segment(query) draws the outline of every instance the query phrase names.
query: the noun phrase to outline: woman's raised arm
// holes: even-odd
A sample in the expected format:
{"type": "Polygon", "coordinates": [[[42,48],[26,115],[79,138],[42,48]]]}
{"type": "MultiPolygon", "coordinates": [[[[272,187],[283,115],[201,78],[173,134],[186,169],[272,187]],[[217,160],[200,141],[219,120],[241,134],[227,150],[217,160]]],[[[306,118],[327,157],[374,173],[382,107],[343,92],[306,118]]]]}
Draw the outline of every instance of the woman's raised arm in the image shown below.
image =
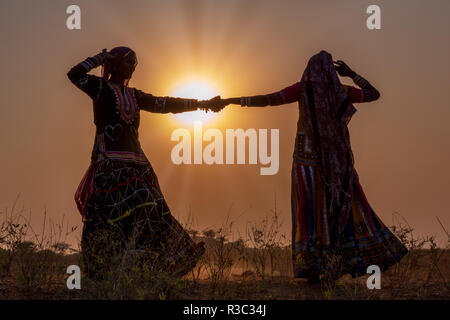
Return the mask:
{"type": "Polygon", "coordinates": [[[376,100],[380,97],[379,91],[374,87],[365,79],[352,70],[344,61],[339,60],[335,62],[335,66],[336,70],[340,76],[345,77],[350,77],[353,81],[360,89],[350,86],[344,86],[344,89],[347,90],[349,98],[351,103],[357,103],[368,102],[376,100]]]}
{"type": "Polygon", "coordinates": [[[101,91],[102,83],[101,78],[96,76],[87,74],[88,72],[104,63],[106,58],[106,52],[104,49],[102,52],[92,57],[88,57],[83,61],[71,68],[67,75],[70,81],[80,89],[87,94],[95,101],[98,97],[101,91]]]}

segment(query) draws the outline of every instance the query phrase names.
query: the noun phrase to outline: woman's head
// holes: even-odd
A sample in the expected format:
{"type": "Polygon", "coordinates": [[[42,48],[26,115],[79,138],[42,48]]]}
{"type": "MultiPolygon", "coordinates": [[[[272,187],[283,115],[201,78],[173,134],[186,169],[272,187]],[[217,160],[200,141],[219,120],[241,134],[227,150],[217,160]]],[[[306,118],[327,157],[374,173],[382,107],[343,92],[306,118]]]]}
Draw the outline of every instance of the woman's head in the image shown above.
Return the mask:
{"type": "Polygon", "coordinates": [[[103,77],[108,80],[113,76],[117,79],[123,79],[124,85],[128,85],[129,79],[131,78],[137,64],[137,57],[134,51],[127,47],[119,46],[121,47],[115,47],[108,53],[113,56],[113,58],[105,62],[103,70],[103,77]]]}

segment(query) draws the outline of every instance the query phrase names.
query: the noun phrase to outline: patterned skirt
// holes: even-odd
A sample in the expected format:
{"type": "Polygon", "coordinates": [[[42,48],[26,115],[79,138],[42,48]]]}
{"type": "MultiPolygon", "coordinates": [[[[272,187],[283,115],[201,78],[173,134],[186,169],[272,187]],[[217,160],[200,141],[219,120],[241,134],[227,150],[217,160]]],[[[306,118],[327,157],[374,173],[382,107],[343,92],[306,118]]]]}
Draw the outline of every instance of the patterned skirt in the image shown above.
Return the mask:
{"type": "Polygon", "coordinates": [[[292,170],[292,191],[291,195],[292,207],[292,246],[294,277],[299,278],[308,278],[313,272],[323,274],[330,265],[331,256],[338,257],[334,261],[340,260],[339,267],[339,275],[350,274],[354,277],[366,274],[368,265],[378,265],[383,272],[399,261],[407,253],[407,249],[400,241],[383,223],[370,206],[359,182],[355,182],[352,200],[352,212],[345,229],[342,234],[337,235],[335,231],[331,230],[327,214],[327,189],[321,177],[318,164],[294,159],[292,170]]]}
{"type": "MultiPolygon", "coordinates": [[[[81,241],[82,255],[87,273],[92,277],[102,277],[104,272],[108,272],[117,260],[123,259],[124,254],[136,254],[145,261],[146,265],[152,269],[170,271],[180,276],[191,270],[204,252],[203,243],[196,244],[184,229],[172,215],[163,196],[156,176],[150,164],[139,164],[118,160],[104,159],[94,164],[84,177],[91,177],[91,182],[84,178],[81,182],[87,185],[91,183],[92,187],[86,201],[86,213],[81,241]]],[[[90,189],[80,186],[79,190],[90,189]]]]}

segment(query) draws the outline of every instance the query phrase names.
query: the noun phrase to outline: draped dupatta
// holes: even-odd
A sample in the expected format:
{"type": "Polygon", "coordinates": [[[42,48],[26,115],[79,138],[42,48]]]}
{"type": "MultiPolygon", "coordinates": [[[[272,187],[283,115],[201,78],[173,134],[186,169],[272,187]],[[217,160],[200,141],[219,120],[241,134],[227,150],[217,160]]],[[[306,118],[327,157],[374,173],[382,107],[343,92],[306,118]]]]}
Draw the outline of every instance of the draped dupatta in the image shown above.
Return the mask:
{"type": "Polygon", "coordinates": [[[328,216],[331,231],[338,237],[342,232],[351,213],[353,188],[354,182],[358,180],[358,176],[354,168],[354,161],[350,143],[349,133],[347,126],[352,116],[356,111],[355,107],[350,103],[348,97],[337,76],[331,55],[324,50],[310,58],[301,80],[302,84],[299,94],[299,107],[304,116],[304,124],[306,132],[313,142],[319,157],[322,177],[327,187],[329,196],[327,200],[328,216]]]}

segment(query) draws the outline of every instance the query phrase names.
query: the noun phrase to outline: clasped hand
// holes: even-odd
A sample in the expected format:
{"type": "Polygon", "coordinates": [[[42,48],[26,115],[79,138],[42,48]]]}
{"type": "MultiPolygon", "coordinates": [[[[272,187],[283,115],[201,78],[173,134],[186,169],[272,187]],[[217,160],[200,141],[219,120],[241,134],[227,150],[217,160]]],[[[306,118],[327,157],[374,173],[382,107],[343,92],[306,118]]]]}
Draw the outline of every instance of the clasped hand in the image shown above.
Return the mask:
{"type": "Polygon", "coordinates": [[[215,97],[214,98],[207,100],[203,100],[199,101],[199,109],[200,109],[207,112],[209,111],[218,112],[222,110],[222,109],[230,103],[225,100],[221,99],[220,95],[215,97]]]}

